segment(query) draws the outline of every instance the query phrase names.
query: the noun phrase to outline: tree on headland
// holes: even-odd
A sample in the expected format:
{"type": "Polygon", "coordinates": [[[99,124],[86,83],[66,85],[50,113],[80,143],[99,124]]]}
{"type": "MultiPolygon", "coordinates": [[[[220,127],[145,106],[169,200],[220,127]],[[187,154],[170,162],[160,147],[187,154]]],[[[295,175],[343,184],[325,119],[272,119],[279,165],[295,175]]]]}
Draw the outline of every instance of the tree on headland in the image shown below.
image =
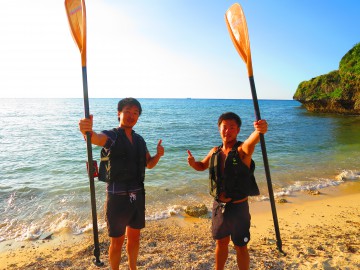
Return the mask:
{"type": "Polygon", "coordinates": [[[360,43],[357,43],[354,47],[347,52],[342,58],[339,64],[339,69],[314,78],[308,81],[304,81],[300,83],[294,95],[293,99],[301,102],[306,109],[313,112],[319,112],[360,115],[360,43]]]}

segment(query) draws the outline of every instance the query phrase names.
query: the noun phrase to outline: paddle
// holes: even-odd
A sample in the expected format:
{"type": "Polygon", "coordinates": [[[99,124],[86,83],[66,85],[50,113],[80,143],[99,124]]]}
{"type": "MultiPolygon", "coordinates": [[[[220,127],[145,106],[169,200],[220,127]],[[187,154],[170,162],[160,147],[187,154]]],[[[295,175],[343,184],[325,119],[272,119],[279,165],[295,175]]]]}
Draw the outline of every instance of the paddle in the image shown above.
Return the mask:
{"type": "MultiPolygon", "coordinates": [[[[87,79],[86,58],[86,9],[84,0],[65,0],[65,7],[71,31],[73,38],[77,45],[80,51],[81,55],[82,68],[83,88],[84,103],[85,117],[90,118],[89,106],[88,91],[87,79]]],[[[93,229],[94,247],[94,264],[98,266],[103,266],[103,262],[100,261],[100,252],[98,236],[98,228],[97,221],[96,204],[95,195],[94,174],[95,170],[94,168],[92,154],[91,135],[89,131],[86,134],[87,149],[88,163],[88,173],[90,185],[91,202],[92,212],[93,229]]]]}
{"type": "MultiPolygon", "coordinates": [[[[251,57],[250,44],[246,20],[243,11],[241,7],[238,3],[234,3],[226,12],[225,15],[225,19],[228,30],[233,43],[237,51],[245,63],[247,67],[248,73],[251,89],[254,107],[257,121],[261,119],[260,113],[253,74],[252,62],[251,57]]],[[[273,191],[267,155],[265,142],[264,135],[260,133],[260,141],[262,152],[266,176],[270,200],[274,224],[277,241],[277,246],[279,251],[285,255],[286,255],[282,250],[282,244],[278,222],[273,191]]]]}

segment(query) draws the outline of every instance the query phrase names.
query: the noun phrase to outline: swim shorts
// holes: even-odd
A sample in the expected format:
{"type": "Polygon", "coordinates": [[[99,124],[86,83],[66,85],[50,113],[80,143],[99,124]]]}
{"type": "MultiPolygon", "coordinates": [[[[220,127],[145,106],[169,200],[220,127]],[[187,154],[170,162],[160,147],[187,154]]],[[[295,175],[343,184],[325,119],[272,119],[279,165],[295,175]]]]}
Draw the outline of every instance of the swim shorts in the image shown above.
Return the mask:
{"type": "Polygon", "coordinates": [[[134,229],[141,229],[145,227],[145,194],[143,190],[122,195],[107,193],[107,197],[105,205],[105,217],[107,225],[109,237],[120,237],[124,235],[127,227],[128,226],[134,229]]]}
{"type": "Polygon", "coordinates": [[[225,204],[214,201],[213,205],[212,214],[212,235],[215,240],[218,240],[228,236],[230,236],[233,243],[237,246],[245,246],[250,240],[250,221],[251,217],[249,211],[249,205],[247,200],[240,203],[229,203],[225,204]]]}

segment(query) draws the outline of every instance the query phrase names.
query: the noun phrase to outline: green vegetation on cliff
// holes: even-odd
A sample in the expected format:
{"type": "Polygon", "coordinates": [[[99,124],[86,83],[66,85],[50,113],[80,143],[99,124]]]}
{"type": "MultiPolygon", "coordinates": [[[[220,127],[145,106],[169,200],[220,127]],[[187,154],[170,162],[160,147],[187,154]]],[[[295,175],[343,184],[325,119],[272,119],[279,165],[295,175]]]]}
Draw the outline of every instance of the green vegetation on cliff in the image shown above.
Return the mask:
{"type": "Polygon", "coordinates": [[[358,43],[344,55],[339,64],[339,70],[333,71],[327,74],[318,76],[308,81],[304,81],[300,83],[293,98],[301,102],[308,110],[312,111],[338,113],[351,114],[360,114],[360,43],[358,43]]]}

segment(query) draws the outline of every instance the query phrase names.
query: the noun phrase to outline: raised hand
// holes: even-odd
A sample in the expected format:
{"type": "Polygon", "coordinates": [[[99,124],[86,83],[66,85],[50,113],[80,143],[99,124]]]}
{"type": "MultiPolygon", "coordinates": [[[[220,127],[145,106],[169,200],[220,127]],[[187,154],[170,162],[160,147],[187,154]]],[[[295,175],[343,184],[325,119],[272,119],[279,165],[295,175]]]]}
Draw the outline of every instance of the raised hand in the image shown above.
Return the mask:
{"type": "Polygon", "coordinates": [[[88,132],[92,132],[93,126],[93,114],[92,116],[91,114],[89,119],[87,118],[80,119],[79,124],[79,128],[82,134],[85,135],[87,131],[88,132]]]}
{"type": "Polygon", "coordinates": [[[254,126],[255,130],[259,132],[260,133],[265,134],[267,132],[268,128],[268,124],[266,120],[262,119],[263,120],[259,120],[254,122],[254,126]]]}
{"type": "Polygon", "coordinates": [[[191,150],[187,150],[188,156],[188,163],[192,168],[195,164],[195,159],[190,151],[191,150]]]}
{"type": "Polygon", "coordinates": [[[164,155],[164,147],[161,145],[162,141],[161,139],[160,139],[157,145],[157,155],[161,157],[162,156],[164,155]]]}

